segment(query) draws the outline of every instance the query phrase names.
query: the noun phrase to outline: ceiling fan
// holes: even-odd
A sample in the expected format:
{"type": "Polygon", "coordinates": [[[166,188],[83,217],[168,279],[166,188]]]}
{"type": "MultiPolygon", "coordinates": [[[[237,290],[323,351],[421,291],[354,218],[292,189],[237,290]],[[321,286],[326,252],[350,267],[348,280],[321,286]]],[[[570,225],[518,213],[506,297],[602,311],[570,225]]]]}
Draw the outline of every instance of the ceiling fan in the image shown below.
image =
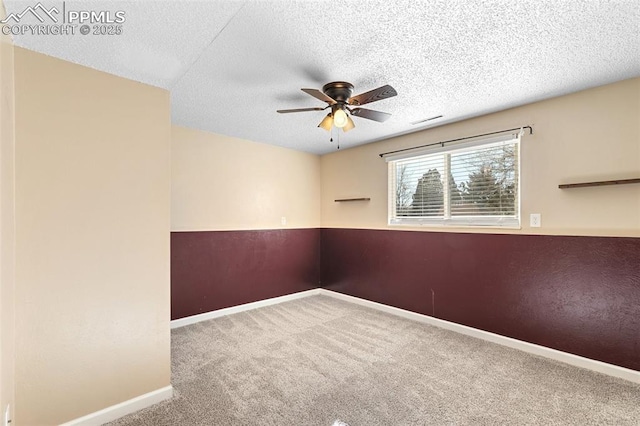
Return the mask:
{"type": "Polygon", "coordinates": [[[355,124],[349,115],[363,118],[379,122],[385,122],[392,114],[358,107],[362,105],[398,95],[395,89],[388,84],[379,88],[351,97],[354,87],[351,83],[337,81],[339,82],[331,82],[323,86],[322,90],[303,88],[302,91],[328,104],[326,107],[301,108],[295,109],[277,110],[278,113],[290,113],[312,111],[321,111],[331,108],[331,112],[322,120],[318,126],[328,131],[334,126],[340,128],[345,132],[354,128],[355,124]]]}

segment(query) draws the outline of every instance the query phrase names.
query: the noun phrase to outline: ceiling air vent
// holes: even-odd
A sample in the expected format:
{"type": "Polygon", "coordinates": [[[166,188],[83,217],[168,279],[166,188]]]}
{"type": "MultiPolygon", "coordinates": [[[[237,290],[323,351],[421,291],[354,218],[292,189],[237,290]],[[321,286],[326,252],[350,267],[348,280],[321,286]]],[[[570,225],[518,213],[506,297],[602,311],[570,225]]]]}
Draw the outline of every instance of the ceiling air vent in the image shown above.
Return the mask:
{"type": "Polygon", "coordinates": [[[444,117],[441,115],[437,115],[439,116],[436,116],[413,122],[412,122],[409,124],[415,125],[438,119],[444,117]]]}

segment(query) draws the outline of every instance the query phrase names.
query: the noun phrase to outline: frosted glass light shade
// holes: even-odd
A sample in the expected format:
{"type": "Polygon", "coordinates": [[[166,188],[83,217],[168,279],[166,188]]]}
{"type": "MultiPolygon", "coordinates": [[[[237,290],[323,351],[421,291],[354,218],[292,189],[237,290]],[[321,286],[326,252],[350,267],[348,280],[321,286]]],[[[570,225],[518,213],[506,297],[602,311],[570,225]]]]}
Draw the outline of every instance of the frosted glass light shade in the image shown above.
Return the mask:
{"type": "Polygon", "coordinates": [[[330,131],[334,121],[330,113],[321,121],[321,123],[317,126],[325,130],[330,131]]]}
{"type": "Polygon", "coordinates": [[[337,110],[333,113],[333,117],[334,125],[339,128],[343,128],[348,123],[348,119],[347,115],[344,110],[340,109],[335,109],[337,110]]]}

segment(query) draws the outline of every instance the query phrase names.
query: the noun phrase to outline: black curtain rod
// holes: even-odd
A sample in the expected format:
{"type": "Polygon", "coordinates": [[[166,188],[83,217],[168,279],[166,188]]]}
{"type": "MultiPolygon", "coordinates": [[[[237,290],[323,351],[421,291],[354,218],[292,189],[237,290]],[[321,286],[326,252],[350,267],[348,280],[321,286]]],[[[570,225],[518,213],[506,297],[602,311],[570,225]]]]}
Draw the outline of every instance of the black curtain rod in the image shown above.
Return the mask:
{"type": "Polygon", "coordinates": [[[383,157],[387,155],[417,149],[431,146],[438,145],[444,146],[445,143],[457,142],[458,141],[486,136],[518,130],[523,129],[529,129],[531,136],[533,132],[532,126],[525,126],[521,127],[493,132],[478,135],[459,138],[445,141],[437,142],[429,144],[408,148],[383,153],[378,156],[383,157]]]}

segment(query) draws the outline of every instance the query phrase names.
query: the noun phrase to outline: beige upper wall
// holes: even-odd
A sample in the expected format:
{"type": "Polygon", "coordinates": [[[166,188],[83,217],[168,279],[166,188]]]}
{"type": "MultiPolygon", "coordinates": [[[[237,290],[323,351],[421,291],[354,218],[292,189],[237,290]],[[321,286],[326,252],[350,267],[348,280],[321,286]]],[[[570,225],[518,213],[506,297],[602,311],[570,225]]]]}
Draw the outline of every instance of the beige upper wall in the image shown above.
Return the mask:
{"type": "Polygon", "coordinates": [[[322,227],[336,227],[438,231],[613,236],[640,236],[640,184],[559,190],[558,184],[598,180],[640,177],[640,77],[484,116],[327,155],[321,157],[322,187],[322,227]],[[454,229],[445,227],[428,227],[410,228],[387,225],[387,164],[378,155],[383,152],[532,124],[535,134],[524,136],[521,149],[522,230],[475,228],[454,229]],[[542,214],[542,228],[529,228],[529,216],[532,212],[542,214]],[[370,202],[336,203],[334,198],[371,197],[370,202]]]}
{"type": "MultiPolygon", "coordinates": [[[[4,419],[4,413],[8,404],[14,407],[14,357],[15,353],[14,336],[15,320],[14,316],[15,268],[15,258],[14,189],[14,85],[13,62],[13,44],[11,38],[5,35],[0,35],[0,418],[4,419]]],[[[0,1],[0,20],[5,18],[5,9],[0,1]]]]}
{"type": "Polygon", "coordinates": [[[181,127],[172,126],[172,208],[171,219],[173,231],[301,228],[316,227],[320,226],[320,160],[318,156],[278,147],[181,127]],[[287,220],[284,226],[281,221],[284,216],[287,220]]]}
{"type": "Polygon", "coordinates": [[[65,422],[169,385],[170,381],[170,296],[169,278],[170,178],[170,109],[169,92],[22,49],[15,48],[16,167],[16,425],[45,425],[65,422]]]}

